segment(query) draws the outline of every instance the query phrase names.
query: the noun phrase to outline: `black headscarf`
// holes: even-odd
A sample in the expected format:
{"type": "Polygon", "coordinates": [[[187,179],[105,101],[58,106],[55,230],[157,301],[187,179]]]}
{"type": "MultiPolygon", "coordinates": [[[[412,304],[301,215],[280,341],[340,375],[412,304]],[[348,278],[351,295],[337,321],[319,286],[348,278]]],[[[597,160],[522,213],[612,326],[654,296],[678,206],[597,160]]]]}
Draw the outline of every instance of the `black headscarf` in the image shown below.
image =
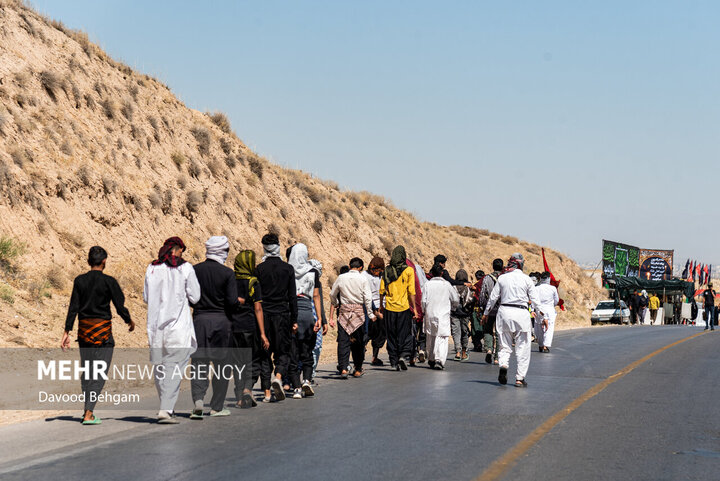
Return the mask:
{"type": "Polygon", "coordinates": [[[383,274],[383,278],[386,287],[398,279],[405,269],[408,267],[406,261],[407,258],[405,248],[402,246],[396,246],[392,253],[390,263],[385,269],[383,274]]]}

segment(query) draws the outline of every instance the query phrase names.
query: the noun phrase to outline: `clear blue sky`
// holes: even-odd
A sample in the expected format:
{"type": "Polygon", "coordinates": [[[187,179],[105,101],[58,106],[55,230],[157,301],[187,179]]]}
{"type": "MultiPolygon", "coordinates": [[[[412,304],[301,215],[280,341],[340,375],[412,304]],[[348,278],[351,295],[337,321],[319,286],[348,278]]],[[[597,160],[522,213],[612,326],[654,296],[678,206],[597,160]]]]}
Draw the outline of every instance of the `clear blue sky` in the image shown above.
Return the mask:
{"type": "Polygon", "coordinates": [[[240,139],[273,161],[336,181],[343,187],[380,193],[425,220],[446,224],[464,224],[509,234],[561,250],[582,262],[600,261],[602,237],[648,248],[676,249],[676,265],[690,257],[719,264],[720,217],[714,211],[718,198],[720,103],[720,5],[716,2],[608,1],[604,2],[458,1],[238,1],[234,2],[35,0],[33,6],[73,28],[83,29],[111,55],[165,82],[193,109],[226,111],[240,139]]]}

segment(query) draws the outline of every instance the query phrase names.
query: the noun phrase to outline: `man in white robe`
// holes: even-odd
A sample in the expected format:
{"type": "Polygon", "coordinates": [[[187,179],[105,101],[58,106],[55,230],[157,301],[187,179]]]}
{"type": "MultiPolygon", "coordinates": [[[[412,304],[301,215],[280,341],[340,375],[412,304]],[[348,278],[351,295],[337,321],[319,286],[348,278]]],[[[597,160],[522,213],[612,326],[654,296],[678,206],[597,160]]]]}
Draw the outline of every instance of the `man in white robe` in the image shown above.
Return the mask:
{"type": "Polygon", "coordinates": [[[544,310],[539,307],[536,289],[534,284],[530,277],[523,273],[524,258],[521,254],[517,253],[512,255],[507,264],[505,272],[499,276],[488,300],[482,322],[487,322],[488,316],[494,306],[499,303],[496,325],[498,336],[499,348],[498,359],[500,367],[498,379],[501,385],[507,384],[507,373],[514,342],[517,361],[516,387],[527,387],[526,376],[529,367],[531,347],[532,327],[529,306],[545,315],[544,310]]]}
{"type": "Polygon", "coordinates": [[[448,351],[448,340],[451,334],[451,311],[459,306],[460,300],[457,290],[447,281],[442,276],[442,266],[436,263],[431,270],[432,279],[426,282],[423,288],[422,299],[422,308],[425,315],[424,320],[424,331],[426,335],[426,344],[428,355],[428,363],[431,368],[438,369],[444,369],[448,351]]]}
{"type": "Polygon", "coordinates": [[[554,329],[557,313],[555,307],[559,302],[558,289],[550,284],[550,276],[549,272],[543,272],[540,277],[540,283],[536,288],[539,305],[544,314],[537,311],[535,327],[535,334],[539,347],[539,352],[548,353],[553,341],[554,329]]]}
{"type": "Polygon", "coordinates": [[[186,246],[179,237],[173,237],[166,240],[157,257],[146,269],[143,298],[147,305],[147,328],[150,351],[150,360],[154,365],[155,381],[160,401],[160,409],[157,422],[167,424],[174,424],[178,422],[174,414],[174,407],[178,398],[183,373],[192,353],[196,351],[197,345],[190,304],[198,302],[201,296],[201,291],[193,266],[181,258],[186,246]]]}

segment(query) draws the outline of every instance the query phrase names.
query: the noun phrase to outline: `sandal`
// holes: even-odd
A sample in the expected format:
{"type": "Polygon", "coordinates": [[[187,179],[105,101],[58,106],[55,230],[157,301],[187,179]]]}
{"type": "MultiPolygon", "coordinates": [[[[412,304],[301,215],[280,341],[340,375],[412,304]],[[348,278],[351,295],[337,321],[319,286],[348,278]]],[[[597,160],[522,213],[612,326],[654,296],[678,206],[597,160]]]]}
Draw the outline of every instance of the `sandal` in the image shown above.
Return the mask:
{"type": "Polygon", "coordinates": [[[364,371],[363,370],[357,371],[359,370],[356,370],[353,375],[353,377],[358,378],[362,377],[364,375],[364,371]]]}
{"type": "Polygon", "coordinates": [[[526,388],[528,387],[528,385],[524,378],[521,380],[516,380],[515,385],[515,387],[526,388]]]}
{"type": "Polygon", "coordinates": [[[93,414],[93,418],[90,420],[83,420],[82,423],[84,425],[98,425],[102,423],[102,420],[98,417],[93,414]]]}

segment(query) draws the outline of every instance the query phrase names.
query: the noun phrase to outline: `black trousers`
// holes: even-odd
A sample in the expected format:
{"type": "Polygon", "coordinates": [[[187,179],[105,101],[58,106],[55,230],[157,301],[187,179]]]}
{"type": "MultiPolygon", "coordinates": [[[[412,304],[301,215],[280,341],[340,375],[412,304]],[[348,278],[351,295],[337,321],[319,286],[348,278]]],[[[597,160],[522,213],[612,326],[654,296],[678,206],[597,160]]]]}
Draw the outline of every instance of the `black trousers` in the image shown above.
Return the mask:
{"type": "Polygon", "coordinates": [[[223,409],[229,383],[230,372],[233,367],[233,360],[230,355],[231,337],[231,322],[224,313],[204,312],[195,314],[193,321],[198,345],[198,349],[193,353],[191,363],[196,374],[191,381],[191,393],[193,402],[204,399],[210,384],[210,367],[212,363],[214,371],[221,373],[221,375],[212,377],[212,384],[213,392],[210,404],[212,410],[219,411],[223,409]]]}
{"type": "Polygon", "coordinates": [[[193,370],[196,374],[191,381],[191,391],[193,402],[204,399],[210,384],[210,365],[213,364],[213,370],[220,373],[220,376],[212,375],[212,394],[210,405],[212,410],[219,411],[223,410],[229,384],[229,376],[231,366],[234,370],[232,359],[226,358],[199,358],[193,357],[191,361],[193,370]]]}
{"type": "MultiPolygon", "coordinates": [[[[84,410],[94,411],[98,395],[102,392],[105,382],[104,378],[97,373],[93,374],[93,361],[104,361],[108,369],[113,356],[114,344],[112,340],[101,345],[96,345],[80,342],[80,359],[83,366],[87,363],[89,370],[81,379],[81,388],[84,395],[84,410]]],[[[108,375],[107,369],[104,373],[108,375]]]]}
{"type": "Polygon", "coordinates": [[[264,317],[265,323],[265,332],[270,344],[269,351],[261,351],[261,380],[266,379],[270,380],[273,372],[273,362],[275,374],[280,374],[283,378],[287,378],[292,346],[292,323],[289,313],[282,313],[276,314],[270,313],[266,313],[264,317]]]}
{"type": "Polygon", "coordinates": [[[352,354],[353,363],[356,371],[362,371],[362,367],[364,362],[365,352],[365,344],[363,338],[363,330],[362,326],[349,335],[342,326],[338,325],[337,347],[338,359],[338,363],[344,370],[349,364],[350,355],[352,354]]]}
{"type": "Polygon", "coordinates": [[[387,349],[391,367],[397,366],[398,359],[403,358],[409,361],[413,348],[413,340],[412,327],[413,321],[410,309],[400,312],[390,311],[386,309],[384,314],[387,330],[387,349]]]}
{"type": "MultiPolygon", "coordinates": [[[[261,367],[261,352],[262,348],[258,333],[254,331],[250,332],[233,332],[233,350],[232,352],[234,364],[236,368],[233,372],[235,397],[239,400],[244,390],[252,390],[260,375],[261,367]],[[243,369],[241,375],[239,369],[243,369]]],[[[267,379],[262,380],[262,389],[270,389],[270,379],[268,375],[267,379]]]]}
{"type": "Polygon", "coordinates": [[[290,361],[287,374],[292,384],[293,388],[300,388],[302,384],[300,376],[302,371],[302,379],[309,382],[312,378],[314,362],[313,353],[317,339],[317,334],[313,332],[312,336],[307,334],[301,339],[296,335],[292,337],[290,361]],[[301,363],[301,369],[298,367],[301,363]]]}
{"type": "Polygon", "coordinates": [[[370,321],[368,325],[368,335],[371,341],[371,345],[373,350],[373,357],[377,358],[379,351],[385,344],[387,337],[386,323],[385,319],[376,318],[376,321],[370,321]]]}

